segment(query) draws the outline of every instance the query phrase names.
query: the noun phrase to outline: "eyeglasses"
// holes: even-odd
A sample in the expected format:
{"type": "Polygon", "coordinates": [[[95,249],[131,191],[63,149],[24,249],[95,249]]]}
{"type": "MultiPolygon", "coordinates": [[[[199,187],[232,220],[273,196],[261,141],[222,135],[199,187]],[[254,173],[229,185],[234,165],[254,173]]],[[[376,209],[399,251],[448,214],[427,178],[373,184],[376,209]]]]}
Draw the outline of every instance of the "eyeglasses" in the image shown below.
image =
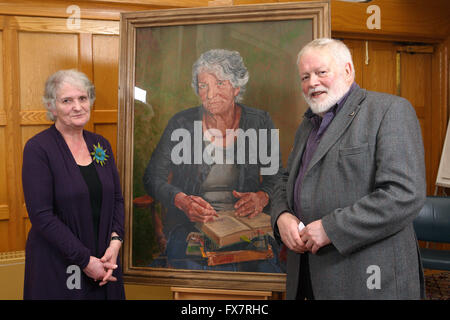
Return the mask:
{"type": "Polygon", "coordinates": [[[77,99],[80,104],[84,104],[88,102],[89,102],[89,98],[86,96],[79,96],[78,98],[68,97],[61,99],[57,99],[58,101],[64,105],[70,106],[74,105],[75,102],[77,99]]]}

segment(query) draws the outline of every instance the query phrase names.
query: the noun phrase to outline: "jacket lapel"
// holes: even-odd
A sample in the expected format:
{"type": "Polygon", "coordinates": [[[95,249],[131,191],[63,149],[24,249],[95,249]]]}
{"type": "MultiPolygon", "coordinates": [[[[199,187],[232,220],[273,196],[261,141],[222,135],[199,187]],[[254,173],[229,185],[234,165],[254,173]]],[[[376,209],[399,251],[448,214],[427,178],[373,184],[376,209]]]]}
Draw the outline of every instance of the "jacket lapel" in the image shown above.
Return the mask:
{"type": "Polygon", "coordinates": [[[365,89],[355,89],[350,95],[342,108],[336,115],[327,129],[322,138],[310,162],[308,167],[307,172],[313,168],[317,163],[328,151],[336,142],[346,130],[353,120],[358,112],[360,107],[361,102],[365,99],[366,93],[365,89]]]}

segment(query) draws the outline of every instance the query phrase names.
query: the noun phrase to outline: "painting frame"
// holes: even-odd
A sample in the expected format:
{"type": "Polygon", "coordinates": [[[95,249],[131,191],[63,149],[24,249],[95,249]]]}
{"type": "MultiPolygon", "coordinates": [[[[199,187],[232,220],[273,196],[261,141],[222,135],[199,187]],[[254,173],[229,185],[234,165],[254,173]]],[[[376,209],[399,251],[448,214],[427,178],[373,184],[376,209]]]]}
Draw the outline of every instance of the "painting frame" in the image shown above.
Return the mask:
{"type": "Polygon", "coordinates": [[[136,100],[135,82],[137,74],[141,71],[136,69],[137,34],[143,30],[176,26],[219,25],[259,22],[270,24],[276,24],[282,21],[300,21],[311,24],[311,39],[323,37],[330,37],[330,5],[328,1],[245,5],[222,7],[211,7],[159,10],[125,13],[121,14],[120,31],[119,90],[118,128],[117,163],[124,197],[125,217],[125,237],[122,249],[122,265],[125,283],[224,289],[261,290],[279,292],[285,291],[285,285],[286,277],[284,273],[238,272],[196,270],[184,269],[158,268],[136,265],[133,261],[133,174],[134,154],[133,150],[135,138],[134,125],[134,111],[136,100]]]}

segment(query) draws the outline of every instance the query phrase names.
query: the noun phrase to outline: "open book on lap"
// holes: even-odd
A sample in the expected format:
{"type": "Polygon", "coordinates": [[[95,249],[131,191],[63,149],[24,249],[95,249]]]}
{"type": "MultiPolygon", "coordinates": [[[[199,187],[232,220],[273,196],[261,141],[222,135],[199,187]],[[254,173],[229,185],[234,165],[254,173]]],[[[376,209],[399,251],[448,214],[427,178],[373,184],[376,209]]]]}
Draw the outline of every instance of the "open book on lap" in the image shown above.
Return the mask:
{"type": "Polygon", "coordinates": [[[262,213],[252,218],[235,216],[235,211],[219,211],[218,213],[219,217],[212,221],[205,223],[197,223],[196,227],[200,230],[220,248],[236,243],[243,242],[247,242],[255,238],[272,232],[270,215],[262,213]]]}

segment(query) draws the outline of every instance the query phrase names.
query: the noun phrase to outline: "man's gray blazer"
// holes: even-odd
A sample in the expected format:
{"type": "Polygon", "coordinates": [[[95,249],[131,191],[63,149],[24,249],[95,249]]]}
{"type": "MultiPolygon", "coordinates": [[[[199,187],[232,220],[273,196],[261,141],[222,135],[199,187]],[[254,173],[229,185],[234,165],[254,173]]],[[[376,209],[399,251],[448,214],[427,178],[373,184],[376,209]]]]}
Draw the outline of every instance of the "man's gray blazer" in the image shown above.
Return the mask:
{"type": "MultiPolygon", "coordinates": [[[[412,222],[424,204],[426,192],[424,153],[420,126],[414,110],[408,101],[399,97],[356,88],[350,94],[341,110],[337,114],[324,134],[304,176],[301,195],[301,220],[306,225],[315,220],[322,219],[323,226],[332,243],[320,249],[315,255],[309,253],[309,263],[313,292],[316,299],[419,299],[423,294],[423,276],[417,244],[412,222]]],[[[288,160],[288,167],[282,170],[272,199],[272,219],[275,235],[279,238],[276,220],[281,213],[287,211],[293,213],[294,199],[293,191],[303,151],[312,127],[310,120],[305,117],[297,131],[293,148],[288,160]]],[[[300,255],[288,250],[287,267],[287,299],[294,299],[297,293],[300,255]]]]}

